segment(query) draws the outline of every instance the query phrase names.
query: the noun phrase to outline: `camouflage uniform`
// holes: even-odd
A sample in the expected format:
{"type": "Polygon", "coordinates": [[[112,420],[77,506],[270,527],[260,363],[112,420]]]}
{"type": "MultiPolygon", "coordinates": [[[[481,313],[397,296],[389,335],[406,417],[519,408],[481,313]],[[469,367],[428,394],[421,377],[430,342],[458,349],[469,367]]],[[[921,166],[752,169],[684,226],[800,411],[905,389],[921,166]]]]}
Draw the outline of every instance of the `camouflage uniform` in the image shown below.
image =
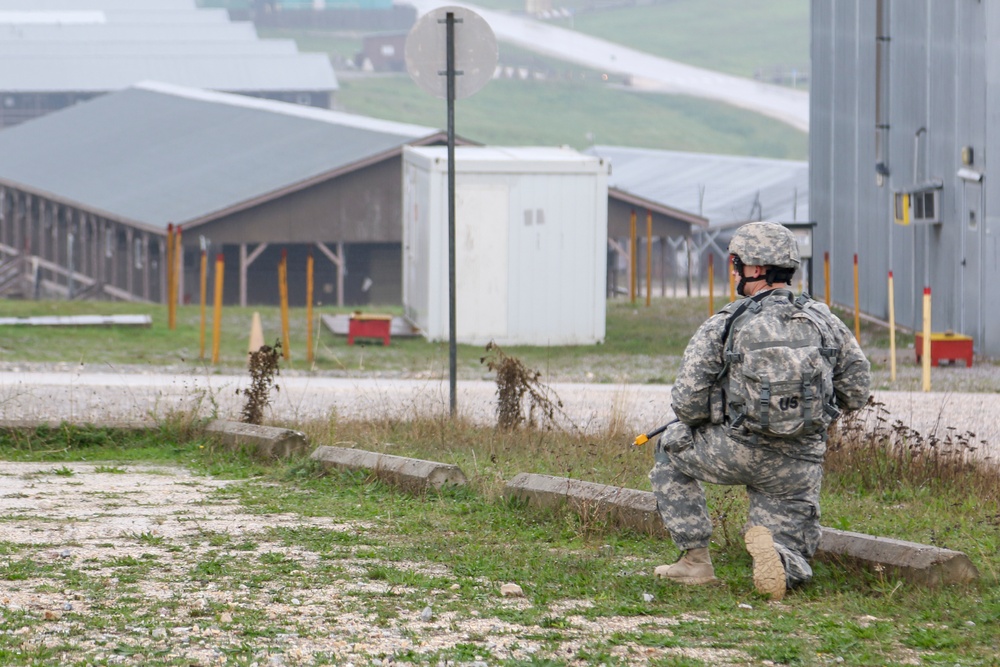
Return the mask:
{"type": "MultiPolygon", "coordinates": [[[[672,389],[672,407],[679,421],[668,426],[657,445],[655,466],[649,474],[661,517],[676,544],[682,551],[710,546],[712,527],[701,482],[746,486],[750,502],[749,525],[760,525],[769,529],[784,566],[788,588],[808,581],[813,576],[809,562],[820,542],[819,500],[826,435],[825,431],[796,439],[783,440],[743,437],[739,430],[731,430],[718,405],[717,379],[724,367],[724,331],[727,320],[741,302],[731,303],[704,323],[693,336],[685,352],[678,378],[672,389]]],[[[870,391],[870,365],[849,329],[822,304],[814,304],[814,310],[827,322],[838,352],[834,362],[833,379],[837,407],[843,410],[855,410],[866,404],[870,391]]],[[[782,289],[757,294],[757,299],[788,299],[791,293],[782,289]]],[[[742,248],[745,264],[765,265],[753,255],[753,248],[742,248]]],[[[770,248],[761,251],[774,253],[773,240],[770,248]]]]}

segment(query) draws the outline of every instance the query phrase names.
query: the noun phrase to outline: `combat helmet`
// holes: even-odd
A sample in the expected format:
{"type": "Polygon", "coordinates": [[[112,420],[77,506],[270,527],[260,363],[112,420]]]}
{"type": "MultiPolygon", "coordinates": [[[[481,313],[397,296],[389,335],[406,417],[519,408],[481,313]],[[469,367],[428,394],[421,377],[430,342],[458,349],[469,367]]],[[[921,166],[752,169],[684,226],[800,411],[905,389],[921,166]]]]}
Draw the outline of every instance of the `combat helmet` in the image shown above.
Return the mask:
{"type": "Polygon", "coordinates": [[[787,228],[780,224],[772,222],[751,222],[740,227],[731,239],[729,246],[729,253],[738,257],[746,265],[769,266],[796,269],[800,262],[798,245],[794,234],[787,228]]]}

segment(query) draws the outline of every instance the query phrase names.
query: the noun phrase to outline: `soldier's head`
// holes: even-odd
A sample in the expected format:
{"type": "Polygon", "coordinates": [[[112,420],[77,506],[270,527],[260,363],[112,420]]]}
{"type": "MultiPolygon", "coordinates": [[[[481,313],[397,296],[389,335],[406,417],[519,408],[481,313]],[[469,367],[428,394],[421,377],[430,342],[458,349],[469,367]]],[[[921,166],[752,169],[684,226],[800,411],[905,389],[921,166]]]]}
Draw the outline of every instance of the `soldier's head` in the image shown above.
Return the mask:
{"type": "MultiPolygon", "coordinates": [[[[747,284],[763,281],[769,286],[788,284],[800,262],[797,242],[793,233],[782,225],[772,222],[753,222],[741,226],[734,235],[729,245],[729,252],[733,259],[733,267],[740,280],[736,290],[740,295],[747,296],[746,291],[747,284]]],[[[759,291],[759,287],[751,290],[751,294],[759,291]]]]}

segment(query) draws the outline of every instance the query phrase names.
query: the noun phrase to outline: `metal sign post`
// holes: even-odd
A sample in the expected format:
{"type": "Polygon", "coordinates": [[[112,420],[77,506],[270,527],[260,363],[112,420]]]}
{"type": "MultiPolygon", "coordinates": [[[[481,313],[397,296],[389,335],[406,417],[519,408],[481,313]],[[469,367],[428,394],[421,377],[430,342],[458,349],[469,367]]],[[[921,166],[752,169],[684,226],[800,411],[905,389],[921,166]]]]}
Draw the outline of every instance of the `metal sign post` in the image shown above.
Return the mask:
{"type": "Polygon", "coordinates": [[[436,97],[445,97],[447,105],[448,214],[449,338],[449,401],[451,417],[455,417],[457,410],[457,345],[455,215],[455,149],[454,108],[456,99],[470,96],[483,87],[493,75],[498,56],[496,40],[491,28],[478,14],[462,7],[441,7],[426,14],[413,26],[406,40],[405,57],[408,73],[419,86],[436,97]],[[456,24],[462,24],[462,32],[456,32],[456,24]]]}

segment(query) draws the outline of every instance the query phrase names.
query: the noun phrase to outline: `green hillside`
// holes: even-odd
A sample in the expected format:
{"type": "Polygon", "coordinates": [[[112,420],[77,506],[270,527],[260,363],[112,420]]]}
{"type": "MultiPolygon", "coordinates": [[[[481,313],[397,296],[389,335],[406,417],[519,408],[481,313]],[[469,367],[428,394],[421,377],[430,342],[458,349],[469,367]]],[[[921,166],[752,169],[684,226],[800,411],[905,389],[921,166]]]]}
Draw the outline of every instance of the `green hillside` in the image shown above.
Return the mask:
{"type": "MultiPolygon", "coordinates": [[[[494,80],[472,98],[458,101],[455,131],[474,141],[494,144],[569,145],[579,149],[594,143],[792,159],[807,159],[807,135],[777,121],[721,103],[683,96],[640,93],[586,69],[500,43],[500,64],[521,67],[545,75],[545,80],[494,80]]],[[[605,8],[592,2],[555,0],[554,6],[576,9],[572,18],[561,20],[562,25],[671,59],[743,76],[752,76],[756,70],[800,70],[807,66],[809,54],[808,4],[799,0],[681,0],[605,8]]],[[[363,35],[356,32],[260,30],[261,38],[294,38],[302,51],[328,52],[340,75],[341,89],[337,95],[337,109],[376,117],[443,128],[447,124],[444,102],[423,92],[404,75],[363,75],[352,71],[349,61],[360,49],[363,35]]],[[[525,4],[514,0],[483,0],[481,6],[519,11],[525,4]]],[[[219,0],[200,0],[204,6],[226,4],[219,0]]]]}
{"type": "MultiPolygon", "coordinates": [[[[482,143],[516,145],[569,145],[579,149],[596,143],[676,150],[753,155],[803,160],[807,153],[807,136],[773,119],[697,98],[636,93],[595,81],[556,81],[534,82],[493,80],[476,95],[456,102],[456,133],[482,143]]],[[[344,111],[443,128],[447,122],[445,102],[426,94],[405,76],[342,79],[338,99],[344,111]]]]}

